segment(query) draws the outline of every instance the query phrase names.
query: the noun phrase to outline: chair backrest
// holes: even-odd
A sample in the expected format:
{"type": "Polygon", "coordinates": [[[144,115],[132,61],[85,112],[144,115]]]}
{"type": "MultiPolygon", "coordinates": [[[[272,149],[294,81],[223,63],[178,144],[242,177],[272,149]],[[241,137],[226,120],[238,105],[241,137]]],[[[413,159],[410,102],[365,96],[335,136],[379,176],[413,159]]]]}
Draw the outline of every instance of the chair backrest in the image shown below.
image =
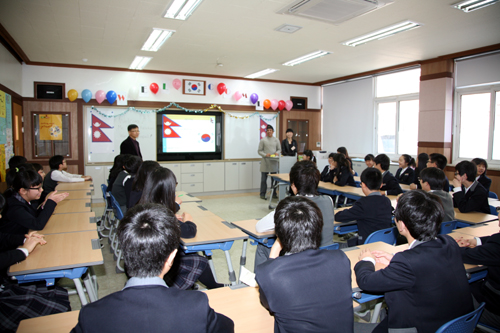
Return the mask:
{"type": "Polygon", "coordinates": [[[101,184],[101,188],[104,200],[106,201],[107,186],[105,184],[101,184]]]}
{"type": "Polygon", "coordinates": [[[333,244],[318,248],[321,250],[335,250],[339,249],[339,244],[337,243],[333,243],[333,244]]]}
{"type": "Polygon", "coordinates": [[[452,320],[441,326],[435,333],[472,333],[476,326],[484,308],[485,304],[483,301],[477,309],[467,314],[452,320]]]}
{"type": "Polygon", "coordinates": [[[495,207],[491,205],[489,205],[490,209],[490,213],[491,215],[495,215],[498,216],[498,211],[497,213],[496,207],[495,207]]]}
{"type": "Polygon", "coordinates": [[[396,244],[397,232],[397,228],[395,227],[391,227],[393,228],[389,228],[376,231],[369,235],[365,241],[365,244],[373,243],[376,242],[381,241],[391,245],[395,245],[396,244]]]}
{"type": "Polygon", "coordinates": [[[110,192],[110,196],[112,205],[116,218],[118,218],[118,220],[122,220],[123,218],[123,214],[120,206],[117,201],[111,193],[110,192]]]}
{"type": "Polygon", "coordinates": [[[494,192],[489,191],[489,198],[491,198],[498,199],[498,195],[494,192]]]}
{"type": "Polygon", "coordinates": [[[441,225],[439,234],[447,234],[451,233],[455,228],[456,230],[457,222],[459,221],[450,221],[446,222],[442,222],[441,225]]]}

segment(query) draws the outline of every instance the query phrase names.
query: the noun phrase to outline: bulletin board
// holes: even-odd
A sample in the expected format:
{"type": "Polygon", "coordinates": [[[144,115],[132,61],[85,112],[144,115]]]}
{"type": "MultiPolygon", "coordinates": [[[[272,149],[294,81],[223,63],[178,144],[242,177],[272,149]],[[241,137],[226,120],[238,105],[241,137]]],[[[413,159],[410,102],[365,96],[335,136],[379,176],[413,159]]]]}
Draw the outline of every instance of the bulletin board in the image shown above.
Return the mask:
{"type": "Polygon", "coordinates": [[[0,90],[0,172],[1,180],[5,181],[6,170],[8,163],[9,159],[13,156],[13,148],[12,125],[12,102],[11,95],[0,90]]]}

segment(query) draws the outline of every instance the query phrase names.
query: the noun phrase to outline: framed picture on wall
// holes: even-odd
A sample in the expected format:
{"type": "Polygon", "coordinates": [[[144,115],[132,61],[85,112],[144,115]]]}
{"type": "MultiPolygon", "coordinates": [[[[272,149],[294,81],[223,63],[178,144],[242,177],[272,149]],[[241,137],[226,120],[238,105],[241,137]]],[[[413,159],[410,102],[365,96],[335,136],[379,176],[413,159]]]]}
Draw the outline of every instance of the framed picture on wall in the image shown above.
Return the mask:
{"type": "Polygon", "coordinates": [[[206,81],[196,80],[188,80],[184,79],[183,82],[183,94],[197,95],[204,96],[206,95],[206,81]]]}

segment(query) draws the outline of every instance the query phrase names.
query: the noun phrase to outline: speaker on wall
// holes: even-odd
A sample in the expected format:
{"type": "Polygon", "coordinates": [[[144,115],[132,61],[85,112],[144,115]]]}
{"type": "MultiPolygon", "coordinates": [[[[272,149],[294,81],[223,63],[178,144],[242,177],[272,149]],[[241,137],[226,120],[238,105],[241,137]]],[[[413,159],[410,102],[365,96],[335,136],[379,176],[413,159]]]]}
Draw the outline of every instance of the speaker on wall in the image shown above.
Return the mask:
{"type": "Polygon", "coordinates": [[[307,109],[307,98],[295,97],[291,97],[291,100],[293,104],[293,109],[307,109]]]}
{"type": "Polygon", "coordinates": [[[64,84],[37,83],[35,83],[35,98],[38,99],[63,100],[64,96],[64,84]]]}

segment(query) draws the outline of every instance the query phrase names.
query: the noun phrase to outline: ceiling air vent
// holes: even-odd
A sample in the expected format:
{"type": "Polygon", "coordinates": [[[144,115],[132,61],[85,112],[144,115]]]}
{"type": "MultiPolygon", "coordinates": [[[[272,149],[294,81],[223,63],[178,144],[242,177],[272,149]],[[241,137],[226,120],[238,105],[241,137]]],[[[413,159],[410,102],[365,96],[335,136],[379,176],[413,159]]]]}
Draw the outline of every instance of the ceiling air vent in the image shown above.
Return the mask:
{"type": "Polygon", "coordinates": [[[353,18],[377,9],[394,2],[394,0],[297,0],[279,11],[277,13],[290,15],[322,21],[337,25],[353,18]]]}

